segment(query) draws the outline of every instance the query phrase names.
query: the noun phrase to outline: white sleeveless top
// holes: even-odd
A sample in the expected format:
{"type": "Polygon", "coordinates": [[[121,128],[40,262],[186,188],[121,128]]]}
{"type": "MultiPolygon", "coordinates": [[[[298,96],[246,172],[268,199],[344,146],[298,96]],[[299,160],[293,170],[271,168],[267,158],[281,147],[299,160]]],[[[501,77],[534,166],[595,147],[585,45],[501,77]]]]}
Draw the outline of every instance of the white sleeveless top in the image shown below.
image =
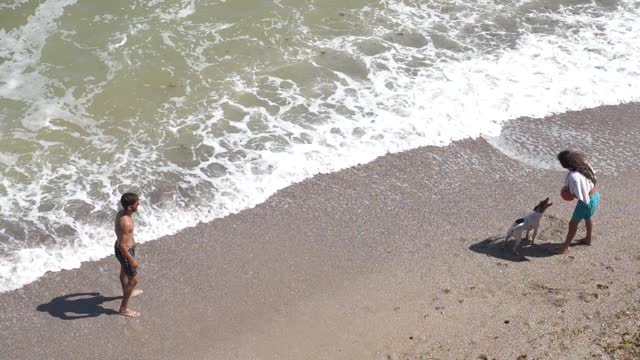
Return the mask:
{"type": "Polygon", "coordinates": [[[567,175],[565,179],[565,186],[567,186],[572,194],[579,200],[589,205],[590,199],[589,192],[593,189],[594,185],[592,181],[577,171],[570,171],[567,175]]]}

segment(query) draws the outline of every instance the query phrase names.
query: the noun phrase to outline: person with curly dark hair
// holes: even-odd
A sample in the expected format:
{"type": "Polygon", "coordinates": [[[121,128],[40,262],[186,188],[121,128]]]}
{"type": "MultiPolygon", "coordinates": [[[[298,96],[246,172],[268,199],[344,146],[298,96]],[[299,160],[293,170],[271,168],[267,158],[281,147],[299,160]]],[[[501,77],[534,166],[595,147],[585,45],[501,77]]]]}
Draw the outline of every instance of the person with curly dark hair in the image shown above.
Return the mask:
{"type": "Polygon", "coordinates": [[[563,150],[557,156],[558,160],[563,168],[569,171],[565,179],[565,184],[561,192],[567,194],[569,199],[574,198],[578,200],[574,211],[570,221],[566,238],[558,253],[566,253],[570,244],[574,239],[579,223],[584,219],[586,228],[586,237],[579,242],[585,245],[591,245],[592,238],[593,224],[592,218],[598,207],[600,198],[600,194],[597,189],[597,179],[594,171],[586,160],[586,155],[582,152],[571,150],[563,150]]]}

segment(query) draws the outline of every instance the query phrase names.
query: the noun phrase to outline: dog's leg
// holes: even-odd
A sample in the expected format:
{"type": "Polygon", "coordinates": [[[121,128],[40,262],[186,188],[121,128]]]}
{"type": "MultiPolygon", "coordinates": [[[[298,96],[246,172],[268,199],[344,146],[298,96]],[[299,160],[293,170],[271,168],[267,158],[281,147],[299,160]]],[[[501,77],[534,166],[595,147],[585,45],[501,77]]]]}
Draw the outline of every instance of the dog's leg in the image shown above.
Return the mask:
{"type": "Polygon", "coordinates": [[[520,243],[522,239],[522,232],[518,232],[518,233],[514,235],[515,241],[514,247],[513,248],[513,252],[517,254],[519,254],[518,249],[520,243]]]}
{"type": "Polygon", "coordinates": [[[502,243],[504,248],[505,246],[506,248],[506,244],[509,239],[513,234],[514,230],[513,227],[510,227],[507,232],[502,243]]]}
{"type": "Polygon", "coordinates": [[[537,225],[534,227],[533,235],[531,240],[531,244],[533,244],[537,235],[539,224],[535,224],[537,225]]]}
{"type": "Polygon", "coordinates": [[[510,228],[507,232],[504,238],[504,241],[507,241],[511,236],[513,232],[512,228],[510,228]]]}

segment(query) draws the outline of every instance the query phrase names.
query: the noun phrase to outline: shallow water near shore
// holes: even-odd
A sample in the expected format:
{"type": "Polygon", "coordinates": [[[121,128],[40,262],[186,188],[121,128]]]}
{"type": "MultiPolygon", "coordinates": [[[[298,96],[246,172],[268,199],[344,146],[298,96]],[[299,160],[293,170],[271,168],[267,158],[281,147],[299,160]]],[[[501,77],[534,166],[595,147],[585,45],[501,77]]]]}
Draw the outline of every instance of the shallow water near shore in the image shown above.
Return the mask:
{"type": "MultiPolygon", "coordinates": [[[[531,120],[553,113],[639,100],[640,64],[635,59],[640,41],[640,12],[634,1],[383,1],[275,1],[271,2],[170,0],[88,3],[74,0],[10,0],[0,6],[0,291],[15,289],[51,271],[78,267],[82,261],[95,260],[110,254],[113,241],[112,222],[121,192],[138,191],[144,199],[136,230],[139,242],[151,240],[259,204],[279,189],[319,173],[330,172],[370,161],[381,155],[427,145],[442,146],[466,137],[496,138],[507,121],[527,115],[531,120]]],[[[501,150],[518,157],[522,150],[494,145],[501,150]]]]}

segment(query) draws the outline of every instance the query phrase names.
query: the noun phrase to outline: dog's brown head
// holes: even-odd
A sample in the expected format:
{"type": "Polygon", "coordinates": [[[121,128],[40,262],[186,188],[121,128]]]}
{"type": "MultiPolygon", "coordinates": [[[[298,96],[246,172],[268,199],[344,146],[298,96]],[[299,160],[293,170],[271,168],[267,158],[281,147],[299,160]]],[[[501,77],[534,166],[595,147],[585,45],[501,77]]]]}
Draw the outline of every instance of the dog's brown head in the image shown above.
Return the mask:
{"type": "Polygon", "coordinates": [[[547,196],[547,198],[534,207],[534,211],[540,213],[544,213],[544,211],[552,205],[554,205],[553,204],[549,202],[549,198],[547,196]]]}

